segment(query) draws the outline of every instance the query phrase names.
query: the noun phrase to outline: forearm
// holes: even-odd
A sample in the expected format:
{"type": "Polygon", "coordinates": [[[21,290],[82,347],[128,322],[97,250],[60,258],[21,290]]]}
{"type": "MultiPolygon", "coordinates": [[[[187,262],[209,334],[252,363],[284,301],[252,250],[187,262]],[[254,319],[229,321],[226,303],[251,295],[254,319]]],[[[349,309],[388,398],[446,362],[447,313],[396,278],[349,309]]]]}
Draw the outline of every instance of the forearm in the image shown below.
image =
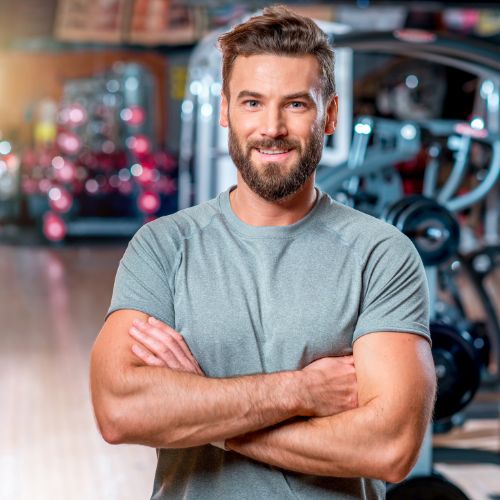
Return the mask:
{"type": "Polygon", "coordinates": [[[392,482],[399,482],[408,474],[415,462],[427,427],[431,418],[436,388],[436,379],[430,346],[426,340],[411,334],[380,332],[375,335],[362,336],[354,345],[354,353],[358,383],[359,407],[331,416],[292,423],[229,440],[226,444],[230,449],[254,459],[283,468],[311,474],[344,477],[366,477],[377,478],[392,482]]]}
{"type": "Polygon", "coordinates": [[[135,366],[127,369],[119,381],[109,382],[94,380],[94,406],[103,434],[108,441],[118,443],[127,442],[166,448],[195,446],[258,430],[276,424],[296,415],[301,412],[297,392],[297,372],[287,372],[222,379],[215,379],[163,368],[135,366]]]}
{"type": "MultiPolygon", "coordinates": [[[[382,409],[376,405],[368,405],[329,417],[318,418],[296,421],[231,439],[225,443],[229,449],[256,460],[286,469],[308,474],[341,477],[368,477],[396,481],[405,476],[419,449],[408,450],[406,455],[401,455],[402,441],[407,430],[397,426],[388,425],[381,416],[382,409]]],[[[425,425],[421,424],[412,431],[423,436],[425,425]]],[[[413,441],[420,441],[420,437],[413,441]]]]}
{"type": "Polygon", "coordinates": [[[352,357],[330,358],[319,359],[301,370],[218,379],[205,377],[197,364],[180,334],[164,324],[160,328],[151,318],[147,322],[134,322],[135,311],[120,311],[109,317],[95,343],[91,358],[91,390],[96,419],[104,438],[111,443],[135,443],[161,447],[189,447],[222,440],[272,426],[296,416],[320,416],[331,415],[357,406],[356,380],[352,357]],[[129,331],[138,344],[130,344],[121,333],[131,322],[137,325],[129,331]]]}

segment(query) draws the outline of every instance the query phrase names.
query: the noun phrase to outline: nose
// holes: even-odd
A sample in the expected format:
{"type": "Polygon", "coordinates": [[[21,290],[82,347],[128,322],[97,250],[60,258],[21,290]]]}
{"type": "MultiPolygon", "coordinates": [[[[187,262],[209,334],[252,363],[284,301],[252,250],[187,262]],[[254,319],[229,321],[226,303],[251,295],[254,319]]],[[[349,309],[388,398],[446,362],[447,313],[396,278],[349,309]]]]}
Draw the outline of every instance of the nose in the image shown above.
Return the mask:
{"type": "Polygon", "coordinates": [[[265,137],[269,137],[273,138],[285,136],[287,135],[287,129],[285,119],[283,112],[280,108],[268,107],[263,115],[263,120],[261,128],[261,136],[265,137]]]}

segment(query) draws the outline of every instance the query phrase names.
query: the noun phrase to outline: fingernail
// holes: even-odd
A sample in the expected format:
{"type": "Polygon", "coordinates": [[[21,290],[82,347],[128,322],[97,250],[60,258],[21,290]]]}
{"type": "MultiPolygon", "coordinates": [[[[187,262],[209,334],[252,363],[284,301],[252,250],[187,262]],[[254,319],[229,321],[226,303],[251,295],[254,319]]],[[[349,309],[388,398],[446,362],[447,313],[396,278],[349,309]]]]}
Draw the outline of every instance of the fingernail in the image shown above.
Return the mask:
{"type": "Polygon", "coordinates": [[[149,323],[153,324],[157,324],[158,322],[158,320],[157,319],[153,317],[149,317],[148,320],[149,323]]]}
{"type": "Polygon", "coordinates": [[[144,321],[138,319],[134,319],[132,323],[137,326],[141,327],[145,325],[144,321]]]}

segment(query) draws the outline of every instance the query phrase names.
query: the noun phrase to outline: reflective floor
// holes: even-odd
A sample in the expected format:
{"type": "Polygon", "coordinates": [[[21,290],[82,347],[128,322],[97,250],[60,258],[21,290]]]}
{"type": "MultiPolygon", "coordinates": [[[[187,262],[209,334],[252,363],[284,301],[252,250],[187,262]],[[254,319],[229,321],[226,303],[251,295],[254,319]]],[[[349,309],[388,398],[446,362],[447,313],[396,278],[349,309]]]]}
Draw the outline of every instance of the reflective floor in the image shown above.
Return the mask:
{"type": "Polygon", "coordinates": [[[54,250],[13,247],[0,247],[0,301],[1,335],[0,389],[2,408],[0,415],[0,499],[104,499],[146,499],[151,491],[156,452],[150,448],[135,446],[110,446],[102,440],[96,429],[89,401],[88,374],[89,354],[109,302],[115,270],[123,248],[73,248],[54,250]]]}
{"type": "MultiPolygon", "coordinates": [[[[136,500],[150,496],[155,465],[155,450],[138,446],[112,446],[105,443],[97,432],[90,404],[88,381],[89,354],[109,303],[115,271],[124,248],[120,246],[69,247],[57,249],[0,245],[0,402],[0,499],[136,500]]],[[[462,487],[473,499],[482,500],[500,497],[500,466],[489,463],[473,464],[462,461],[458,453],[437,464],[436,468],[462,487]]],[[[468,420],[464,427],[435,439],[440,447],[446,450],[457,446],[465,449],[477,447],[500,458],[500,430],[498,417],[484,420],[468,420]]],[[[493,406],[499,406],[493,394],[493,406]]]]}

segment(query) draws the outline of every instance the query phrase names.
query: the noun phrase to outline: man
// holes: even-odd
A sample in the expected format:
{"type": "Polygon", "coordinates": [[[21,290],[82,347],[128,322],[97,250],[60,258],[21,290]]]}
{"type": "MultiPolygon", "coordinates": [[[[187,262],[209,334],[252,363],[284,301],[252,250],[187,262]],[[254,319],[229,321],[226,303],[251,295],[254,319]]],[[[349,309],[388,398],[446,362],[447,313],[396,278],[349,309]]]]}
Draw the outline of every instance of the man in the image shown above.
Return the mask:
{"type": "Polygon", "coordinates": [[[324,134],[334,133],[337,109],[333,77],[333,55],[324,33],[310,20],[275,6],[220,37],[223,56],[223,87],[220,124],[229,128],[229,151],[238,171],[238,185],[208,202],[159,219],[141,228],[128,246],[118,270],[109,314],[92,351],[91,388],[97,421],[104,438],[111,443],[137,443],[159,448],[153,498],[220,499],[265,499],[384,498],[386,481],[401,481],[413,466],[431,415],[435,389],[434,369],[428,339],[428,302],[423,265],[410,241],[390,225],[336,203],[314,187],[314,172],[321,156],[324,134]]]}

